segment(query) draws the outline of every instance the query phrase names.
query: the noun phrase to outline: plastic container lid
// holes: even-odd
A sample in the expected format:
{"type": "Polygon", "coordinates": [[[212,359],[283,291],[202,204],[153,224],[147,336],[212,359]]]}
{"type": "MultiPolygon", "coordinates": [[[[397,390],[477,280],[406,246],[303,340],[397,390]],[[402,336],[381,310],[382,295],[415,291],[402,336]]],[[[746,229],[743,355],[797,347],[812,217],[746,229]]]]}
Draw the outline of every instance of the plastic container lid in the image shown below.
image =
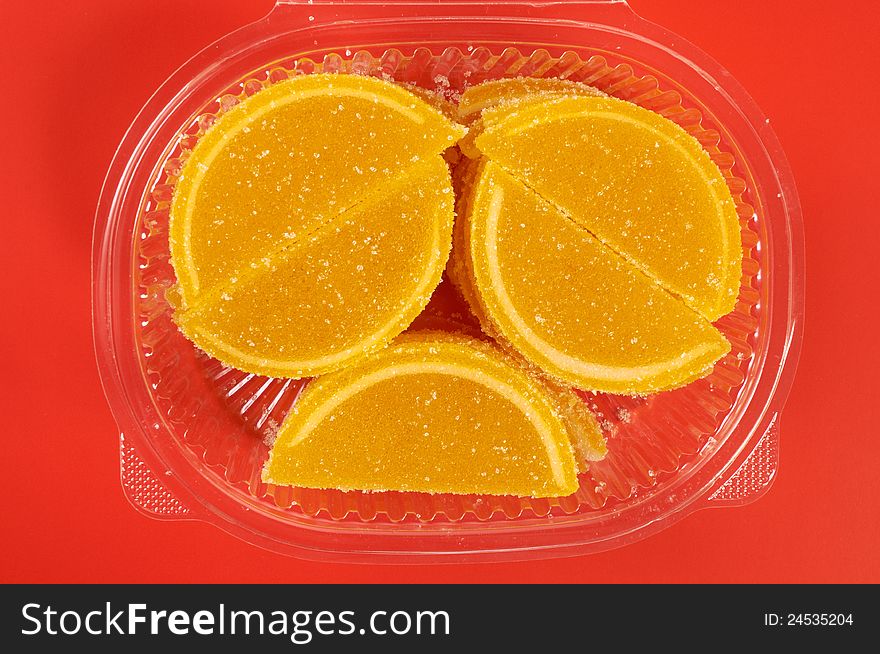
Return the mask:
{"type": "MultiPolygon", "coordinates": [[[[312,559],[430,563],[464,559],[505,560],[571,555],[613,548],[652,534],[699,508],[741,505],[760,497],[771,485],[778,463],[779,416],[795,371],[802,335],[804,260],[800,208],[791,172],[776,136],[754,102],[728,72],[692,44],[634,14],[625,2],[336,1],[279,0],[268,16],[219,40],[195,56],[161,86],[132,123],[111,163],[97,211],[93,248],[93,327],[100,375],[119,428],[122,486],[133,505],[156,518],[205,520],[266,549],[312,559]],[[195,349],[174,327],[163,291],[174,281],[167,250],[168,175],[180,166],[179,158],[220,112],[267,84],[318,70],[380,75],[442,91],[451,99],[467,85],[505,76],[556,76],[582,81],[668,116],[700,139],[725,174],[735,196],[743,230],[744,276],[737,310],[717,323],[734,347],[709,377],[685,388],[640,399],[585,393],[585,401],[600,413],[609,441],[609,456],[583,476],[578,494],[557,500],[392,493],[349,493],[265,486],[258,478],[270,437],[296,398],[304,382],[262,378],[229,369],[195,349]]],[[[456,310],[454,297],[441,287],[430,309],[440,318],[456,310]]]]}

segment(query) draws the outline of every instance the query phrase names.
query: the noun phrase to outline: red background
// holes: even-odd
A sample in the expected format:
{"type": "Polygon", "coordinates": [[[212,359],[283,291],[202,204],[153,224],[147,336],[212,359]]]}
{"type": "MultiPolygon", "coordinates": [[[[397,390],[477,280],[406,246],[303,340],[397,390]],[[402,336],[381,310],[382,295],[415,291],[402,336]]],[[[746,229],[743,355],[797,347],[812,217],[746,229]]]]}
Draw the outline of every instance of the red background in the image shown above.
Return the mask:
{"type": "Polygon", "coordinates": [[[90,320],[90,243],[94,211],[103,177],[124,130],[148,96],[175,68],[208,43],[269,11],[271,0],[135,0],[3,1],[0,5],[0,67],[5,97],[0,105],[3,249],[0,400],[4,425],[0,469],[3,502],[0,581],[155,582],[211,581],[360,582],[416,581],[505,582],[880,582],[880,432],[877,428],[878,288],[877,174],[880,38],[880,7],[872,0],[850,1],[843,4],[802,2],[630,0],[640,14],[686,37],[718,59],[743,83],[772,121],[791,161],[801,194],[807,238],[807,335],[796,382],[782,419],[781,467],[774,487],[766,497],[744,508],[700,511],[650,539],[612,552],[585,557],[525,563],[398,567],[310,563],[263,552],[203,523],[154,521],[140,515],[125,501],[119,484],[117,430],[102,394],[93,355],[90,320]]]}

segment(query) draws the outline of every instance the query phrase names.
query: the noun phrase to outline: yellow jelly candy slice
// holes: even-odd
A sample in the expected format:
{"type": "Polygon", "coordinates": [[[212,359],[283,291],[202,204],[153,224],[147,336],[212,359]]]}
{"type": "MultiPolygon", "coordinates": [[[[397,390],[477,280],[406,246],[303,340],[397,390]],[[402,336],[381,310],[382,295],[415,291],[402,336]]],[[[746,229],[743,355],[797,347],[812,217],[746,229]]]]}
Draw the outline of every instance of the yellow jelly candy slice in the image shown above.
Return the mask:
{"type": "Polygon", "coordinates": [[[408,177],[399,179],[370,200],[355,206],[307,238],[298,240],[261,259],[232,278],[230,283],[199,297],[196,304],[174,316],[182,331],[202,350],[235,368],[268,376],[301,378],[339,368],[388,343],[411,323],[427,303],[440,280],[450,250],[454,200],[448,170],[442,159],[436,156],[414,168],[408,177]]]}
{"type": "Polygon", "coordinates": [[[571,96],[605,96],[606,94],[592,86],[557,78],[511,78],[487,82],[470,88],[462,95],[459,107],[459,120],[469,125],[469,132],[457,143],[465,156],[476,159],[482,155],[475,145],[476,138],[488,127],[504,119],[512,113],[533,103],[540,102],[555,98],[571,96]]]}
{"type": "Polygon", "coordinates": [[[541,497],[569,495],[578,489],[576,463],[565,424],[558,415],[553,396],[545,386],[512,363],[491,345],[468,338],[437,333],[415,333],[404,336],[381,352],[350,368],[316,379],[309,384],[282,425],[262,474],[265,482],[316,488],[413,491],[434,493],[493,494],[541,497]]]}
{"type": "Polygon", "coordinates": [[[465,132],[428,103],[398,85],[367,76],[315,74],[296,77],[274,85],[246,99],[219,118],[213,127],[201,138],[187,160],[176,183],[171,209],[170,240],[172,260],[179,283],[178,296],[183,306],[193,302],[203,292],[224,283],[281,243],[303,238],[420,161],[441,154],[465,132]]]}
{"type": "Polygon", "coordinates": [[[730,349],[728,342],[711,324],[495,164],[486,161],[473,188],[460,238],[466,247],[464,281],[460,270],[456,275],[459,284],[473,286],[467,293],[488,330],[507,342],[538,367],[576,387],[614,393],[643,394],[681,386],[708,373],[714,363],[730,349]]]}
{"type": "Polygon", "coordinates": [[[722,174],[699,143],[671,120],[627,102],[607,97],[565,97],[528,105],[487,128],[475,141],[478,149],[702,314],[711,322],[733,310],[738,295],[742,253],[739,224],[733,200],[722,174]]]}
{"type": "Polygon", "coordinates": [[[485,109],[518,101],[530,96],[546,94],[555,96],[578,95],[592,95],[605,96],[600,90],[582,83],[558,78],[545,78],[515,77],[488,81],[468,88],[462,95],[458,107],[459,118],[469,121],[477,118],[485,109]]]}

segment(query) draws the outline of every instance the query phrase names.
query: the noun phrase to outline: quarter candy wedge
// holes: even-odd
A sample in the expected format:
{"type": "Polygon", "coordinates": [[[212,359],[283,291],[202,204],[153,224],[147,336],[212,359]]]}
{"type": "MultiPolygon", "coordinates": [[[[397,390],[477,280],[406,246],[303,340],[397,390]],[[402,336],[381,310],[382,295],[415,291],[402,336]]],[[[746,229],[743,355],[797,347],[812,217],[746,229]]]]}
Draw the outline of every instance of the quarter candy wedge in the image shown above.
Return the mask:
{"type": "Polygon", "coordinates": [[[644,394],[681,386],[709,373],[713,364],[731,348],[728,342],[706,319],[680,301],[496,164],[486,161],[472,164],[470,190],[461,205],[463,218],[456,227],[456,253],[449,271],[487,331],[515,349],[538,368],[578,388],[622,394],[644,394]]]}
{"type": "Polygon", "coordinates": [[[500,118],[478,136],[475,143],[480,152],[514,176],[712,322],[733,310],[738,295],[742,254],[739,223],[732,197],[721,173],[699,142],[672,121],[634,104],[609,97],[564,97],[526,104],[500,118]]]}
{"type": "Polygon", "coordinates": [[[414,491],[433,493],[494,494],[542,497],[570,495],[578,489],[577,468],[568,428],[559,413],[554,392],[513,363],[494,346],[470,338],[439,333],[414,333],[405,335],[389,347],[354,366],[311,381],[282,425],[263,471],[264,482],[315,488],[414,491]]]}
{"type": "Polygon", "coordinates": [[[371,198],[346,211],[310,235],[281,246],[230,277],[230,282],[199,296],[188,308],[178,310],[174,317],[183,333],[204,351],[234,368],[268,376],[298,378],[320,374],[346,365],[383,346],[405,329],[425,306],[441,278],[451,246],[454,201],[447,165],[436,155],[410,169],[409,175],[382,186],[371,198]]]}

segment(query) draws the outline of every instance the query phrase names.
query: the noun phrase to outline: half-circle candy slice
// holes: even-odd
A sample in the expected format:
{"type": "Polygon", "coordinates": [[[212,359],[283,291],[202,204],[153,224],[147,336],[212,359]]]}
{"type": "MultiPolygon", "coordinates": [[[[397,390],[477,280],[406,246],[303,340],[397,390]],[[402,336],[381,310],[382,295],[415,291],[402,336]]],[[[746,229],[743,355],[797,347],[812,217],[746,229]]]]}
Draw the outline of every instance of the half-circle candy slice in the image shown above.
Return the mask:
{"type": "Polygon", "coordinates": [[[519,101],[530,96],[557,97],[573,95],[588,95],[605,96],[602,91],[586,84],[561,78],[514,77],[487,81],[470,87],[461,95],[458,107],[458,117],[464,122],[468,123],[476,119],[487,109],[519,101]]]}
{"type": "Polygon", "coordinates": [[[195,304],[174,316],[182,332],[208,354],[237,369],[274,377],[302,378],[340,368],[383,346],[405,329],[425,306],[441,278],[451,246],[454,202],[448,168],[440,157],[435,156],[413,168],[409,175],[384,186],[381,193],[345,212],[309,236],[278,249],[232,277],[229,283],[199,297],[195,304]]]}
{"type": "Polygon", "coordinates": [[[469,126],[469,132],[457,143],[464,156],[475,159],[482,155],[475,145],[476,139],[485,129],[502,120],[512,113],[533,103],[541,103],[549,99],[572,96],[605,97],[605,93],[594,87],[582,83],[556,78],[508,78],[481,83],[466,90],[462,96],[458,109],[458,119],[469,126]]]}
{"type": "Polygon", "coordinates": [[[631,103],[608,97],[564,97],[527,105],[488,127],[475,141],[479,150],[672,292],[712,322],[733,310],[740,283],[742,251],[739,222],[731,194],[721,173],[699,142],[670,120],[631,103]]]}
{"type": "Polygon", "coordinates": [[[492,162],[480,163],[469,199],[463,204],[465,215],[456,237],[466,253],[458,254],[450,271],[484,325],[484,329],[510,345],[532,363],[553,376],[579,388],[621,394],[644,394],[681,386],[709,373],[713,364],[731,348],[727,340],[708,321],[594,238],[591,234],[492,162]]]}
{"type": "Polygon", "coordinates": [[[176,180],[170,215],[170,249],[178,284],[179,302],[185,307],[204,292],[222,284],[281,244],[303,238],[423,159],[440,155],[466,132],[430,104],[398,85],[371,77],[339,74],[314,74],[295,77],[262,90],[223,114],[197,143],[176,180]]]}
{"type": "Polygon", "coordinates": [[[494,346],[466,337],[440,333],[416,332],[405,335],[386,349],[351,367],[311,381],[280,429],[263,472],[264,482],[314,488],[413,491],[433,493],[490,494],[541,497],[569,495],[577,490],[577,466],[565,422],[560,418],[552,391],[509,360],[494,346]]]}

